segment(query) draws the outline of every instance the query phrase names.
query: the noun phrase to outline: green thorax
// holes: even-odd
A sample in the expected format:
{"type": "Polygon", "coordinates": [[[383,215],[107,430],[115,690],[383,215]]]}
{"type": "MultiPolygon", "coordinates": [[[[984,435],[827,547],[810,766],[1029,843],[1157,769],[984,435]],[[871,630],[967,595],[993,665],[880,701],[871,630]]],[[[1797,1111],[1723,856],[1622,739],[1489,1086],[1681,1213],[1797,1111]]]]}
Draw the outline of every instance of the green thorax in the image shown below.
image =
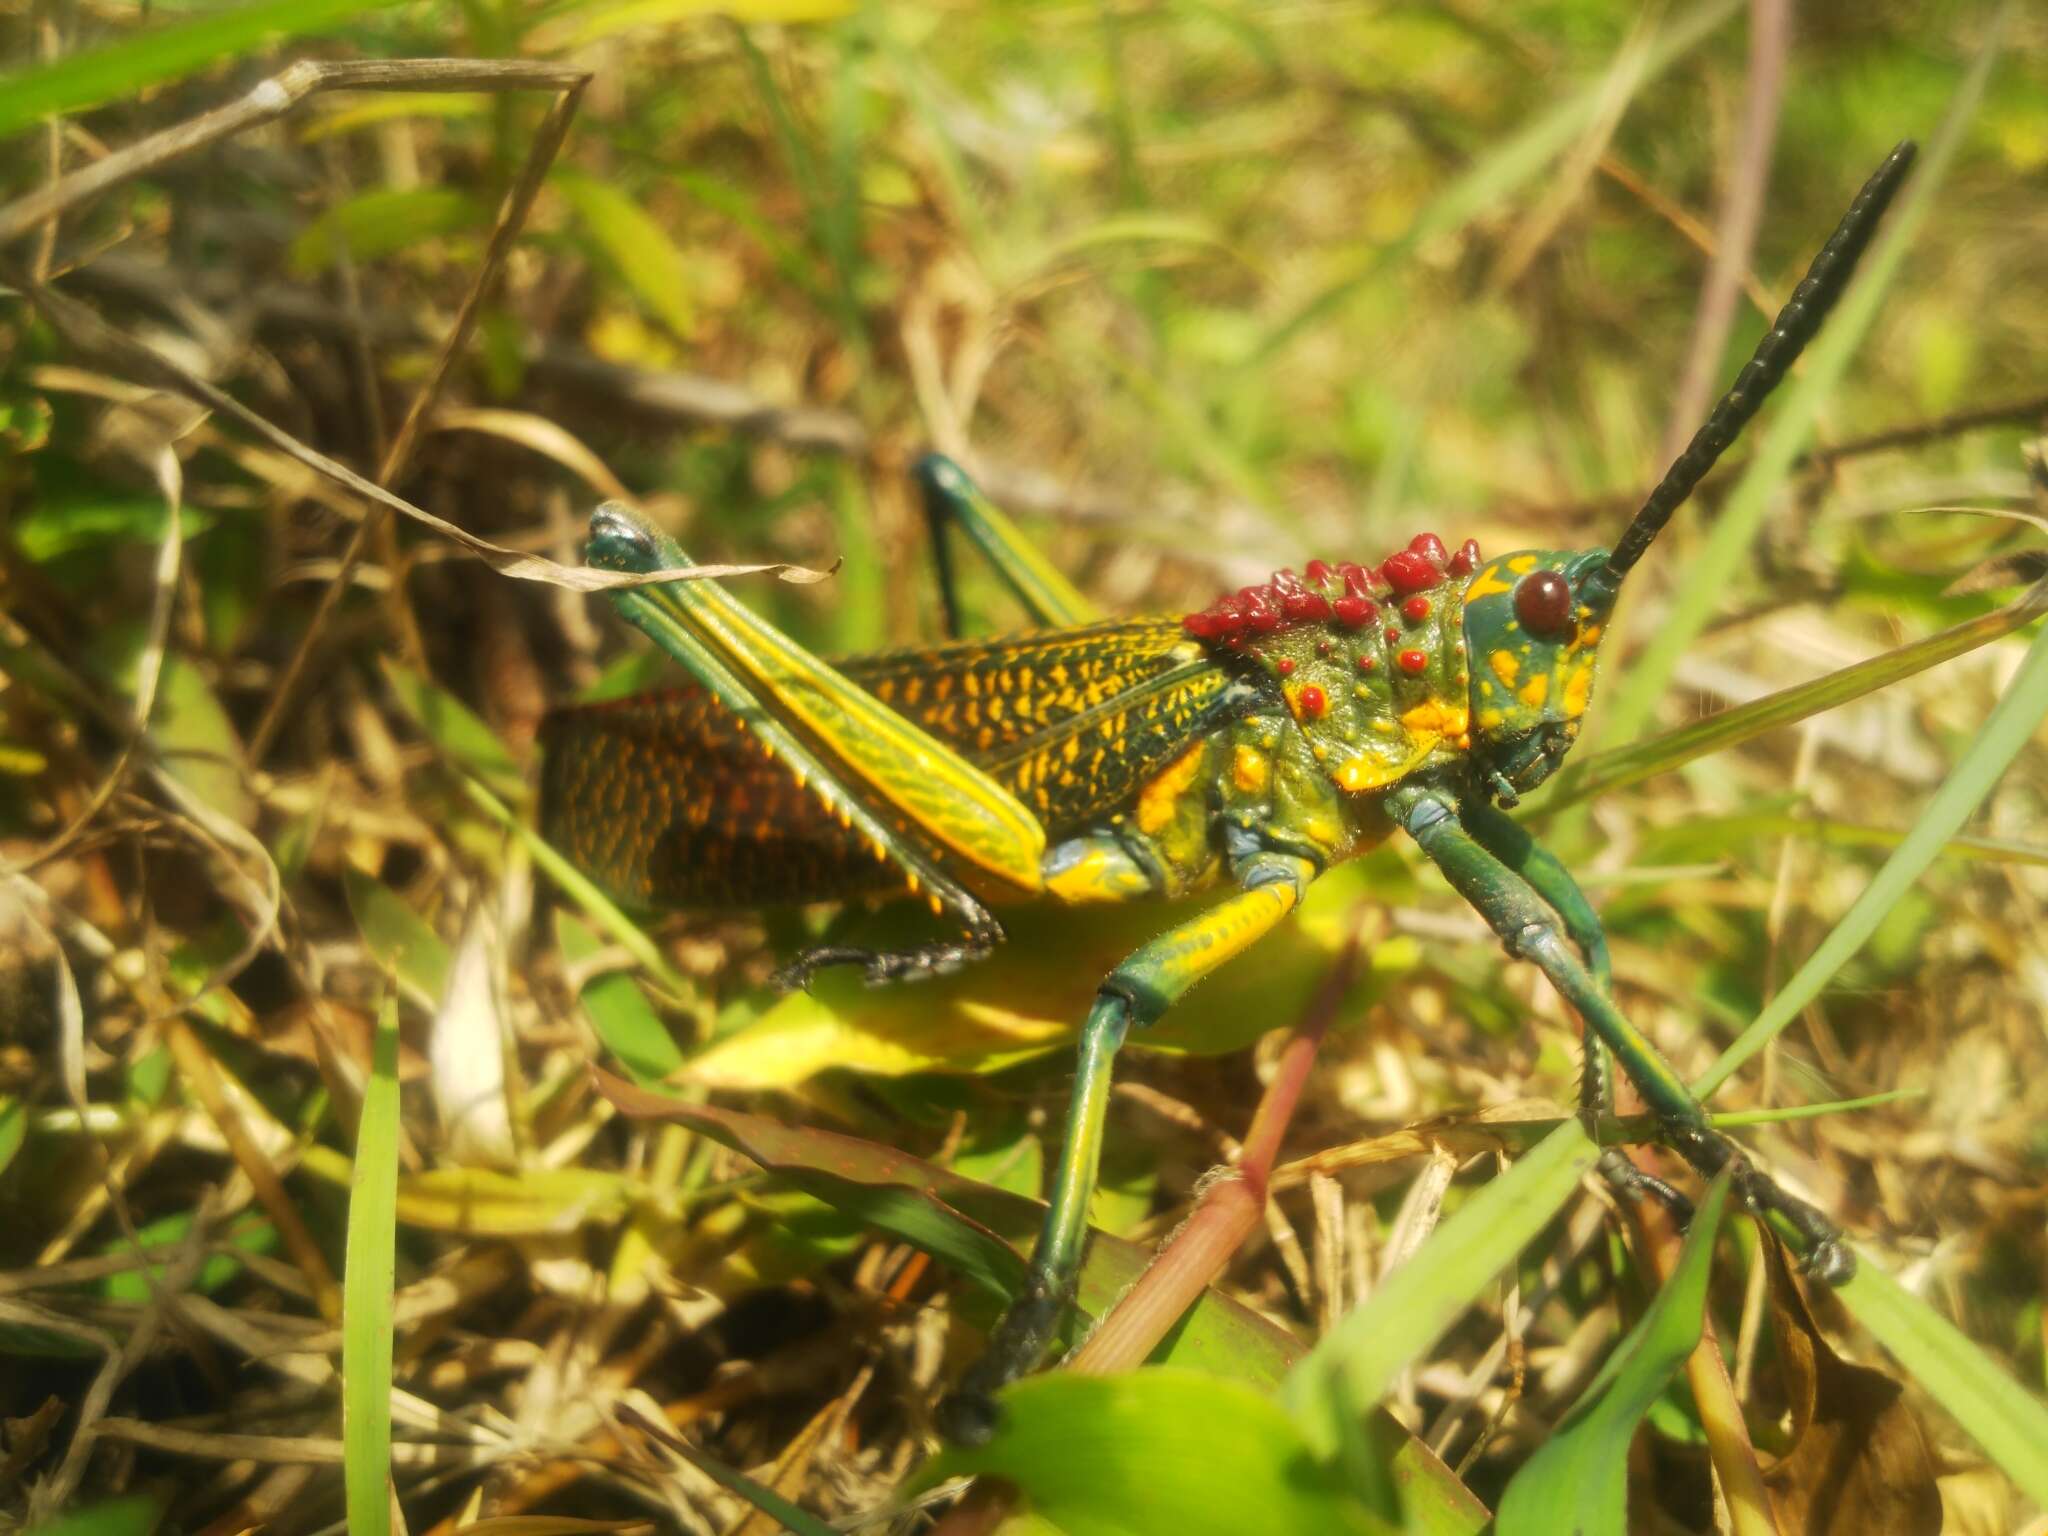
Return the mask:
{"type": "Polygon", "coordinates": [[[1422,534],[1376,567],[1311,561],[1302,577],[1283,570],[1267,583],[1244,589],[1183,620],[1186,630],[1218,651],[1252,659],[1273,679],[1324,774],[1340,789],[1354,794],[1386,788],[1426,765],[1469,750],[1471,671],[1463,622],[1464,587],[1481,560],[1471,540],[1452,556],[1434,534],[1422,534]]]}

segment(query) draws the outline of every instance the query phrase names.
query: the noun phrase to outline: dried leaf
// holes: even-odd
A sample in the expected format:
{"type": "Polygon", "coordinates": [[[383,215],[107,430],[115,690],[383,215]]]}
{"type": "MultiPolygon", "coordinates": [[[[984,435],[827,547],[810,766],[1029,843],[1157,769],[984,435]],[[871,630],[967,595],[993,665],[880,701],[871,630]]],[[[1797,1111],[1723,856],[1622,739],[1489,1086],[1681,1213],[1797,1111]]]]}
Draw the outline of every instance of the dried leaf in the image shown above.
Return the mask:
{"type": "Polygon", "coordinates": [[[1902,1384],[1882,1371],[1842,1361],[1821,1334],[1779,1242],[1765,1231],[1773,1322],[1792,1418],[1792,1448],[1765,1476],[1783,1536],[1937,1536],[1942,1529],[1942,1504],[1930,1451],[1917,1421],[1902,1400],[1902,1384]]]}

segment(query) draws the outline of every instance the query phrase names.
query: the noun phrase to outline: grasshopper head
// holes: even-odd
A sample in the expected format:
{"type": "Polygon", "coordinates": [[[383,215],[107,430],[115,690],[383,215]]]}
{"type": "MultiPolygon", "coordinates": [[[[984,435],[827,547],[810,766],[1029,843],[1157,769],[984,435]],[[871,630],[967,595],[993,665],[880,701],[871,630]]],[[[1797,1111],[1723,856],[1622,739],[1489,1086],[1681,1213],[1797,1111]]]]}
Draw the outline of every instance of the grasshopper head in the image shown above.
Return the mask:
{"type": "Polygon", "coordinates": [[[1595,677],[1599,646],[1618,588],[1609,578],[1606,550],[1580,552],[1524,551],[1495,559],[1480,567],[1464,594],[1463,628],[1470,664],[1473,753],[1483,777],[1516,792],[1532,789],[1553,772],[1578,736],[1595,677]]]}
{"type": "Polygon", "coordinates": [[[1470,661],[1473,754],[1483,779],[1505,803],[1549,777],[1575,740],[1590,696],[1599,644],[1624,578],[1750,419],[1824,321],[1913,162],[1915,146],[1903,141],[1871,176],[1746,365],[1610,551],[1517,553],[1486,564],[1465,591],[1464,634],[1470,661]]]}
{"type": "Polygon", "coordinates": [[[635,573],[655,571],[687,563],[672,542],[635,516],[622,504],[615,501],[601,504],[591,516],[585,550],[585,563],[596,568],[635,573]]]}

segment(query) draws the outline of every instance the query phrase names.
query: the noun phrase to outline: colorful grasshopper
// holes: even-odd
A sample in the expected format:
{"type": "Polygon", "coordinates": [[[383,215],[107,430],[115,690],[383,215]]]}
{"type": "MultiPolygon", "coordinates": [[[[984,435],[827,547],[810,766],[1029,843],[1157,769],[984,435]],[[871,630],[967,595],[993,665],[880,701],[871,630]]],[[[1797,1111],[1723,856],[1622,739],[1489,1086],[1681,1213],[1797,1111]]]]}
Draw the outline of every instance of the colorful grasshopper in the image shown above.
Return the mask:
{"type": "MultiPolygon", "coordinates": [[[[554,713],[545,731],[544,832],[624,900],[645,907],[729,907],[914,893],[963,924],[965,935],[898,952],[815,948],[783,973],[794,984],[819,965],[858,964],[877,982],[971,962],[1002,938],[992,906],[1034,898],[1086,903],[1168,897],[1227,882],[1230,896],[1140,948],[1107,976],[1083,1025],[1065,1149],[1025,1289],[941,1416],[949,1434],[977,1439],[993,1426],[993,1391],[1038,1362],[1072,1293],[1097,1169],[1111,1060],[1132,1026],[1151,1024],[1191,986],[1285,919],[1321,871],[1401,829],[1517,955],[1538,964],[1584,1021],[1583,1113],[1606,1110],[1616,1060],[1663,1123],[1667,1140],[1703,1175],[1733,1164],[1743,1197],[1801,1244],[1809,1271],[1838,1281],[1853,1263],[1828,1219],[1772,1182],[1709,1125],[1677,1072],[1615,1006],[1601,922],[1565,868],[1499,810],[1550,776],[1580,732],[1603,634],[1623,579],[1820,326],[1912,162],[1904,143],[1869,180],[1739,377],[1611,551],[1528,551],[1490,560],[1425,533],[1375,566],[1311,562],[1184,617],[1102,622],[948,460],[927,458],[918,470],[942,553],[949,521],[977,540],[1046,629],[824,664],[708,582],[682,581],[614,592],[617,608],[687,669],[697,686],[554,713]]],[[[589,564],[643,573],[691,564],[674,542],[611,505],[592,518],[589,564]]],[[[1616,1153],[1602,1165],[1612,1177],[1678,1200],[1616,1153]]],[[[956,612],[944,554],[939,568],[949,614],[956,612]]]]}

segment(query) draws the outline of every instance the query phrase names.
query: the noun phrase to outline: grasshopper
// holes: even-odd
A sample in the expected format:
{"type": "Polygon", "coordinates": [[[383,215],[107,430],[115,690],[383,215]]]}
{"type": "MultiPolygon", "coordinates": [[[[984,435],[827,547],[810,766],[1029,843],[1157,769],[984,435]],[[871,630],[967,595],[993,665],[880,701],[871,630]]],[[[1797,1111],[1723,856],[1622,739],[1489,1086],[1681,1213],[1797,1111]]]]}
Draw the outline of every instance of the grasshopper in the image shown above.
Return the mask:
{"type": "MultiPolygon", "coordinates": [[[[1313,561],[1183,616],[1104,621],[947,459],[919,463],[948,615],[957,616],[946,538],[955,526],[979,544],[1044,628],[825,664],[706,580],[614,590],[618,611],[689,671],[690,687],[554,712],[544,729],[543,832],[623,901],[642,907],[731,907],[912,894],[961,931],[902,951],[812,948],[779,973],[792,986],[823,965],[857,964],[877,983],[970,964],[1002,939],[996,908],[1015,901],[1123,902],[1228,886],[1226,898],[1139,948],[1107,975],[1081,1028],[1065,1146],[1025,1286],[941,1412],[941,1427],[958,1439],[984,1439],[995,1425],[994,1391],[1039,1362],[1071,1297],[1097,1172],[1112,1059],[1132,1028],[1152,1024],[1191,986],[1284,921],[1322,870],[1398,832],[1406,833],[1515,955],[1537,964],[1583,1021],[1582,1114],[1607,1111],[1617,1064],[1660,1120],[1665,1139],[1705,1176],[1729,1167],[1747,1204],[1794,1240],[1810,1274],[1845,1280],[1854,1262],[1829,1218],[1758,1171],[1708,1120],[1676,1070],[1616,1006],[1601,920],[1566,868],[1502,811],[1553,774],[1579,734],[1620,584],[1820,327],[1911,165],[1910,141],[1874,172],[1728,392],[1610,550],[1525,551],[1490,559],[1425,532],[1374,566],[1313,561]]],[[[649,573],[692,563],[672,540],[611,503],[594,514],[585,558],[595,567],[649,573]]],[[[1683,1198],[1610,1151],[1604,1173],[1683,1207],[1683,1198]]]]}

